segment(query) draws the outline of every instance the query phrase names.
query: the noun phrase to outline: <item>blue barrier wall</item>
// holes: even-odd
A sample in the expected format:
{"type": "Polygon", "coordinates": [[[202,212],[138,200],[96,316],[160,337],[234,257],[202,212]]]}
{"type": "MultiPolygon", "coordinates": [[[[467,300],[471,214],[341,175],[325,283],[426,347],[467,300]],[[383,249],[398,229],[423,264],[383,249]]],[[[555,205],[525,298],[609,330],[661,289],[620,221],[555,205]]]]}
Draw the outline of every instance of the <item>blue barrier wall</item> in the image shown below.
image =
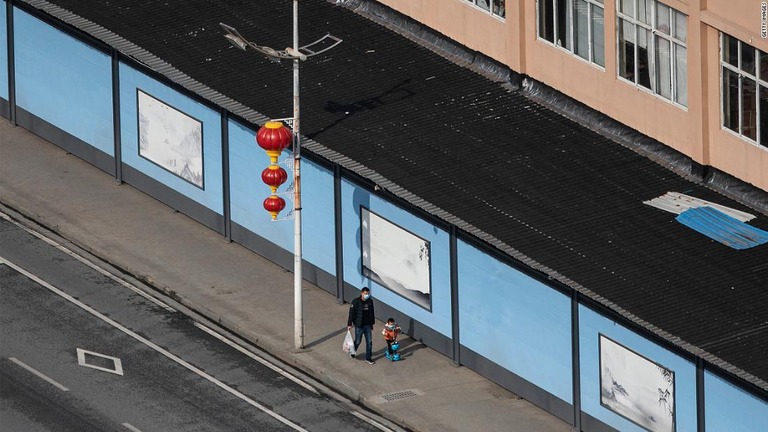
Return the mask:
{"type": "Polygon", "coordinates": [[[332,275],[336,275],[336,268],[334,201],[333,172],[322,167],[302,157],[301,171],[302,203],[302,217],[303,255],[304,259],[332,275]]]}
{"type": "MultiPolygon", "coordinates": [[[[270,163],[265,151],[258,146],[255,140],[256,131],[235,121],[229,121],[229,128],[231,219],[236,223],[292,253],[294,242],[294,220],[271,221],[271,217],[262,206],[263,200],[271,194],[270,188],[261,181],[261,173],[270,163]]],[[[302,259],[335,276],[335,246],[333,203],[333,173],[302,157],[302,259]]],[[[284,151],[278,162],[288,173],[288,181],[277,190],[278,194],[287,193],[288,187],[293,183],[291,169],[293,164],[292,153],[284,151]]],[[[286,202],[286,208],[278,215],[278,219],[286,216],[292,206],[292,194],[288,196],[282,195],[286,202]]]]}
{"type": "Polygon", "coordinates": [[[705,418],[707,431],[751,432],[756,431],[768,431],[768,402],[761,400],[717,376],[709,372],[705,372],[705,418]]]}
{"type": "Polygon", "coordinates": [[[62,32],[18,9],[14,9],[16,85],[16,98],[17,106],[52,124],[109,155],[114,155],[114,144],[112,114],[112,87],[111,60],[108,55],[62,32]]]}
{"type": "MultiPolygon", "coordinates": [[[[579,306],[579,326],[582,411],[599,420],[621,431],[641,431],[645,430],[633,422],[611,410],[601,404],[600,373],[600,351],[599,342],[601,334],[631,351],[674,372],[674,407],[677,432],[697,431],[696,416],[696,371],[694,363],[679,356],[640,336],[624,327],[584,306],[579,306]]],[[[630,393],[630,398],[636,396],[630,393]]]]}
{"type": "Polygon", "coordinates": [[[121,62],[119,70],[120,78],[120,95],[122,162],[217,213],[223,215],[223,186],[221,128],[221,118],[219,112],[212,109],[121,62]],[[202,123],[203,151],[203,189],[185,180],[168,170],[139,155],[138,89],[167,105],[202,123]]]}
{"type": "MultiPolygon", "coordinates": [[[[468,243],[458,241],[459,332],[461,345],[568,403],[573,403],[571,352],[571,299],[545,284],[518,271],[468,243]]],[[[367,191],[350,180],[342,180],[343,265],[345,282],[358,287],[371,287],[376,300],[424,324],[447,338],[451,338],[451,312],[449,234],[443,229],[367,191]],[[429,243],[431,296],[427,308],[366,277],[362,270],[361,208],[429,243]]],[[[126,64],[120,64],[120,97],[122,162],[135,170],[219,214],[224,214],[221,113],[126,64]],[[176,110],[202,123],[204,172],[204,188],[199,188],[139,154],[138,89],[176,110]]],[[[113,155],[111,59],[108,55],[60,31],[22,11],[14,9],[17,106],[107,154],[113,155]]],[[[696,371],[693,363],[582,305],[579,310],[580,375],[582,412],[605,424],[622,431],[644,430],[633,421],[601,404],[600,373],[600,343],[602,335],[632,353],[674,372],[675,431],[696,431],[696,371]]],[[[293,249],[293,221],[272,222],[261,203],[270,193],[259,174],[269,163],[266,154],[254,143],[255,130],[232,120],[228,123],[231,213],[232,221],[290,253],[293,249]]],[[[304,260],[331,274],[335,275],[334,186],[333,172],[304,158],[302,166],[304,260]]],[[[707,430],[747,431],[768,429],[768,403],[712,373],[705,373],[705,413],[707,430]]],[[[8,98],[7,44],[5,7],[0,7],[0,98],[8,98]]],[[[279,191],[288,191],[290,180],[279,191]]],[[[281,158],[291,161],[288,151],[281,158]]]]}
{"type": "Polygon", "coordinates": [[[572,404],[571,320],[570,301],[568,297],[497,260],[465,242],[458,241],[459,308],[460,342],[466,347],[567,402],[572,404]]]}
{"type": "Polygon", "coordinates": [[[372,195],[364,189],[347,180],[342,180],[342,209],[344,280],[358,288],[367,287],[371,288],[372,294],[378,301],[383,302],[447,337],[451,337],[450,263],[449,248],[449,236],[447,232],[437,227],[381,198],[372,195]],[[361,227],[361,207],[364,207],[379,216],[430,243],[431,311],[364,276],[362,270],[361,227]]]}
{"type": "Polygon", "coordinates": [[[4,0],[0,5],[0,98],[8,100],[9,96],[8,67],[8,55],[7,48],[8,44],[7,31],[7,22],[6,3],[4,0]]]}

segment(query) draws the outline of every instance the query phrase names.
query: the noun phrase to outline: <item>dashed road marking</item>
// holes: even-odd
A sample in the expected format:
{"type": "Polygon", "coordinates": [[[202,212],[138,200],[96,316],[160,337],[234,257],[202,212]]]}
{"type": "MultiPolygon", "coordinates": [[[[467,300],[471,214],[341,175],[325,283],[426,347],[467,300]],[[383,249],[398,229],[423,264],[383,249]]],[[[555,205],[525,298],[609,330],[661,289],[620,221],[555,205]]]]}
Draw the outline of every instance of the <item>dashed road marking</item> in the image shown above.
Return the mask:
{"type": "Polygon", "coordinates": [[[179,357],[173,354],[108,317],[76,299],[70,295],[48,283],[31,273],[12,263],[0,256],[0,261],[6,264],[53,292],[130,336],[191,371],[202,377],[231,394],[297,431],[307,432],[305,429],[284,417],[229,386],[179,357]]]}
{"type": "Polygon", "coordinates": [[[21,361],[13,357],[12,356],[9,360],[30,372],[47,382],[65,392],[70,390],[61,384],[42,373],[31,367],[27,365],[21,361]]]}

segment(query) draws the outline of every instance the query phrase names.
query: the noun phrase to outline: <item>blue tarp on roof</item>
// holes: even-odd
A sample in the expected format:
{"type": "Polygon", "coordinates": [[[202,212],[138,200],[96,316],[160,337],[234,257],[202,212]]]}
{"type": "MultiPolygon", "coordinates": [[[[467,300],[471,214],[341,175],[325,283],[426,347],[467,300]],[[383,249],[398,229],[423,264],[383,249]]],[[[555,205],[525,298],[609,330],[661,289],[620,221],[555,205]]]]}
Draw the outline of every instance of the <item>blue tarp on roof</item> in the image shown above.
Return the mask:
{"type": "Polygon", "coordinates": [[[712,207],[704,206],[686,210],[676,217],[677,221],[696,231],[732,248],[740,250],[752,248],[768,242],[768,232],[762,230],[740,221],[712,207]]]}

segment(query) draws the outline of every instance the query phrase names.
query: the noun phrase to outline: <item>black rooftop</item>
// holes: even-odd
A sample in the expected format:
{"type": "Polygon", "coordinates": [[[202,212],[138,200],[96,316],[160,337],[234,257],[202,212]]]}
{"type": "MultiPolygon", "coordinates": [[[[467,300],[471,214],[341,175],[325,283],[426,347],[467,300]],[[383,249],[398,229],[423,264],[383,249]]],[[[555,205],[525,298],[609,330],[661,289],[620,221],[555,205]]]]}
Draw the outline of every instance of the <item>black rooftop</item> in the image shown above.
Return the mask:
{"type": "MultiPolygon", "coordinates": [[[[301,40],[304,44],[329,32],[345,40],[341,45],[302,64],[301,74],[302,134],[310,139],[305,147],[381,184],[385,189],[483,239],[498,249],[607,306],[662,337],[768,391],[768,244],[741,251],[729,248],[676,222],[673,215],[642,203],[672,190],[759,215],[748,224],[768,231],[766,208],[751,209],[698,182],[692,182],[646,157],[536,102],[525,89],[478,74],[351,10],[366,3],[362,1],[301,0],[299,13],[301,40]]],[[[201,95],[252,121],[291,116],[291,63],[273,63],[256,54],[238,51],[223,38],[220,21],[232,26],[250,40],[280,49],[291,44],[291,0],[218,0],[25,0],[110,43],[201,95]],[[74,13],[77,17],[64,14],[52,4],[74,13]]]]}

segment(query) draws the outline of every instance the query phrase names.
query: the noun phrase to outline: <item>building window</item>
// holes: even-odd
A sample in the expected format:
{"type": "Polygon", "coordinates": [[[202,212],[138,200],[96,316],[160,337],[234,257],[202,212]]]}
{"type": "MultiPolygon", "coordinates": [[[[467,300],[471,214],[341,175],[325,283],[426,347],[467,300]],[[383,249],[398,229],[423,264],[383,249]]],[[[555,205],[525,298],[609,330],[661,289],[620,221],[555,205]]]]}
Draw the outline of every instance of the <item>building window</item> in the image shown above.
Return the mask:
{"type": "Polygon", "coordinates": [[[621,77],[683,106],[687,106],[687,62],[686,57],[687,15],[654,0],[618,0],[618,72],[621,77]]]}
{"type": "Polygon", "coordinates": [[[723,33],[721,40],[722,98],[723,114],[723,126],[742,136],[762,146],[768,147],[768,54],[733,37],[723,33]]]}
{"type": "Polygon", "coordinates": [[[581,57],[586,60],[604,67],[605,63],[604,46],[604,11],[603,0],[538,0],[538,36],[581,57]]]}
{"type": "Polygon", "coordinates": [[[490,13],[495,16],[502,18],[505,18],[505,0],[465,0],[490,13]]]}

